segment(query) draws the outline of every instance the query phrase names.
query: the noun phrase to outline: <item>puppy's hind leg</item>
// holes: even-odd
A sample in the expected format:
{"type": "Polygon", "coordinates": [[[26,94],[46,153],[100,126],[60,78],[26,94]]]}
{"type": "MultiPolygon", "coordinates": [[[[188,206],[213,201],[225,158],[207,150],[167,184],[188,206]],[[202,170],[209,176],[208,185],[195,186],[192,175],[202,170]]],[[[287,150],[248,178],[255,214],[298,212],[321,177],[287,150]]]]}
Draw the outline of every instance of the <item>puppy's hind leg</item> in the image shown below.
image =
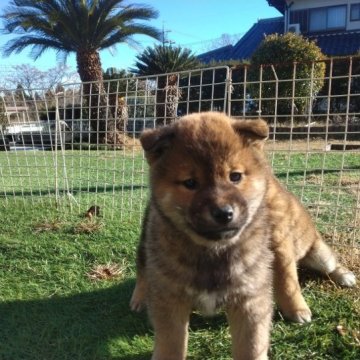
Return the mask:
{"type": "Polygon", "coordinates": [[[286,254],[283,256],[282,254],[275,252],[274,275],[274,286],[276,302],[284,316],[288,319],[295,322],[302,323],[310,322],[312,314],[305,300],[302,295],[298,279],[296,263],[294,259],[288,258],[286,254]]]}
{"type": "Polygon", "coordinates": [[[339,264],[333,251],[320,237],[318,234],[318,238],[312,247],[302,260],[300,260],[300,264],[307,268],[313,269],[323,274],[327,275],[337,284],[341,286],[350,287],[354,286],[356,284],[356,280],[355,276],[351,271],[339,264]]]}

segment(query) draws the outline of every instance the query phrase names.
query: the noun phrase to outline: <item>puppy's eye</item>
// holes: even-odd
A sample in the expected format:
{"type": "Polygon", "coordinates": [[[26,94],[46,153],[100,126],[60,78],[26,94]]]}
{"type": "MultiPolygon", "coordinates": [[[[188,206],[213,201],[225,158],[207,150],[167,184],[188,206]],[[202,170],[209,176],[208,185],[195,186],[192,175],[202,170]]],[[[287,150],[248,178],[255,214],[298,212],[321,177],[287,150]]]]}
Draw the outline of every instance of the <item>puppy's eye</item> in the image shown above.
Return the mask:
{"type": "Polygon", "coordinates": [[[198,184],[196,180],[189,178],[191,179],[188,179],[182,182],[182,185],[189,190],[195,190],[197,188],[198,184]]]}
{"type": "Polygon", "coordinates": [[[229,177],[231,182],[235,183],[239,183],[240,182],[242,178],[242,174],[239,172],[234,172],[230,173],[229,177]]]}

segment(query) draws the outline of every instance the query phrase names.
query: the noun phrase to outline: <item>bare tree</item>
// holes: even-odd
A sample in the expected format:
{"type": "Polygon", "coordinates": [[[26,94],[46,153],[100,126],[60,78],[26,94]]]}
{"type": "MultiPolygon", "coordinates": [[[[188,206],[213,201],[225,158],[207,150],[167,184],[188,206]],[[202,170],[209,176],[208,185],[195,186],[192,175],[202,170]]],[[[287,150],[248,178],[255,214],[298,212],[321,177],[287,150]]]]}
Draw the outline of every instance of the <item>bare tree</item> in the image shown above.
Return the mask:
{"type": "Polygon", "coordinates": [[[217,49],[226,46],[235,44],[241,37],[244,34],[236,34],[232,35],[225,33],[218,38],[208,41],[204,45],[202,50],[205,52],[217,49]]]}
{"type": "Polygon", "coordinates": [[[30,90],[33,89],[40,88],[44,77],[45,73],[37,68],[27,64],[18,65],[12,66],[12,73],[5,77],[5,86],[10,89],[20,85],[23,90],[29,94],[30,90]]]}
{"type": "Polygon", "coordinates": [[[55,89],[57,85],[67,83],[71,83],[80,82],[80,78],[77,72],[78,71],[71,70],[71,68],[63,64],[59,64],[55,67],[51,68],[45,72],[45,75],[44,79],[43,88],[48,89],[55,89]]]}
{"type": "Polygon", "coordinates": [[[71,81],[72,82],[79,81],[79,79],[76,72],[71,70],[68,66],[61,64],[58,65],[45,71],[40,70],[32,65],[26,64],[12,66],[12,72],[8,75],[4,77],[2,87],[9,89],[19,85],[26,91],[27,95],[31,95],[31,90],[41,89],[47,91],[55,89],[58,84],[71,81]]]}

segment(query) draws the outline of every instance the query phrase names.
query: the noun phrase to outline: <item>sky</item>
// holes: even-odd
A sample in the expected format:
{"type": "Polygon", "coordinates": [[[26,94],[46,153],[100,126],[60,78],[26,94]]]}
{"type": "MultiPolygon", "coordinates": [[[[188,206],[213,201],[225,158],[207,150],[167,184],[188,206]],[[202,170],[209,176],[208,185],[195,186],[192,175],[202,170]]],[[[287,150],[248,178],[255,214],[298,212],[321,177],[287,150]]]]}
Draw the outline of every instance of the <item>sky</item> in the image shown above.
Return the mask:
{"type": "MultiPolygon", "coordinates": [[[[266,0],[160,0],[128,0],[127,3],[141,3],[151,6],[160,13],[158,18],[150,21],[150,25],[166,31],[167,39],[176,45],[191,49],[196,55],[206,51],[214,39],[220,38],[223,33],[239,38],[255,23],[260,19],[274,17],[282,15],[274,8],[269,6],[266,0]]],[[[139,36],[134,38],[139,42],[139,46],[132,48],[125,44],[118,45],[115,52],[111,53],[108,49],[100,53],[103,69],[114,67],[120,69],[128,69],[134,66],[136,55],[140,54],[147,46],[152,46],[155,42],[152,38],[139,36]]],[[[21,53],[6,57],[0,56],[0,70],[16,65],[28,64],[43,70],[55,67],[57,63],[55,51],[47,51],[35,62],[29,55],[29,50],[25,49],[21,53]]],[[[14,35],[5,35],[0,32],[0,49],[14,35]]],[[[75,71],[76,67],[75,55],[70,55],[67,60],[67,64],[75,71]]],[[[11,0],[0,0],[0,14],[9,4],[11,0]]],[[[3,26],[0,21],[0,29],[3,26]]]]}

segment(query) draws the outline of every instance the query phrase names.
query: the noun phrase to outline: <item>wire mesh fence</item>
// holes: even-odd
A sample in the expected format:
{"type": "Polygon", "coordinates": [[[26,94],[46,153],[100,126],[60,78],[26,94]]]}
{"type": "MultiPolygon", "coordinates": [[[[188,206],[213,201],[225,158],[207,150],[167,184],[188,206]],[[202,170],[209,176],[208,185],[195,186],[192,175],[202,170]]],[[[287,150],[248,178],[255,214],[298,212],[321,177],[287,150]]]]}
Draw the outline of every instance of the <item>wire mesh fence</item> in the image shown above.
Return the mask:
{"type": "Polygon", "coordinates": [[[249,118],[264,117],[272,130],[267,145],[267,152],[275,173],[286,186],[299,197],[309,209],[325,237],[337,244],[360,247],[360,61],[357,57],[307,64],[292,64],[270,65],[255,68],[243,65],[235,68],[218,67],[145,77],[130,77],[95,83],[58,86],[56,93],[42,89],[26,91],[20,88],[2,91],[2,100],[0,107],[0,165],[0,201],[5,205],[14,203],[24,207],[40,203],[83,214],[90,206],[98,205],[103,216],[115,219],[140,221],[148,194],[146,165],[138,138],[143,129],[167,124],[188,113],[211,110],[225,112],[234,117],[249,118]],[[325,72],[320,78],[316,70],[323,66],[325,72]]]}

